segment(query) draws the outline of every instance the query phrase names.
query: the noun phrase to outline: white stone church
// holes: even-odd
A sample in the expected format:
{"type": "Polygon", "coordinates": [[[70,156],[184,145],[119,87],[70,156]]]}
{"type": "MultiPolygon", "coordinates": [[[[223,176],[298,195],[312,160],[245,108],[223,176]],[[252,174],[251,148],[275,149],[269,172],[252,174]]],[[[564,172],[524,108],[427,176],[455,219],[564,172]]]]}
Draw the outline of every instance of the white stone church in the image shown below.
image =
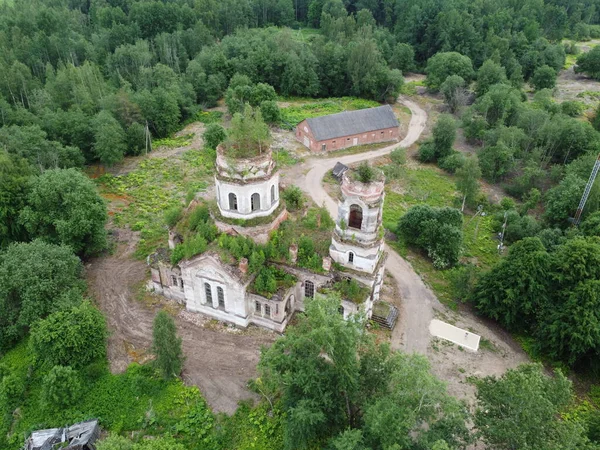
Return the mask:
{"type": "MultiPolygon", "coordinates": [[[[339,204],[338,215],[333,233],[328,257],[323,258],[323,272],[315,272],[297,266],[298,245],[291,245],[287,264],[266,262],[294,276],[296,284],[267,298],[249,291],[255,276],[248,271],[248,262],[244,257],[236,264],[224,263],[218,253],[210,250],[174,266],[155,258],[149,258],[152,276],[149,286],[152,290],[181,303],[189,310],[241,327],[246,327],[252,324],[282,333],[294,312],[304,310],[304,298],[314,298],[321,289],[331,287],[336,281],[354,279],[369,292],[363,302],[354,302],[342,298],[340,310],[344,317],[362,311],[369,319],[373,314],[373,306],[379,301],[386,257],[383,238],[382,213],[384,198],[384,179],[366,184],[354,180],[350,169],[341,178],[342,199],[339,204]],[[337,271],[332,268],[332,260],[339,264],[337,271]]],[[[267,243],[270,233],[287,218],[287,211],[280,199],[279,176],[270,150],[253,158],[243,159],[228,158],[220,146],[217,152],[215,182],[218,211],[213,217],[217,226],[222,232],[245,235],[258,243],[267,243]],[[251,226],[242,226],[240,220],[250,221],[251,226]]],[[[392,327],[398,312],[392,306],[390,316],[379,318],[378,323],[387,320],[392,327]]],[[[175,244],[171,234],[169,244],[172,249],[175,244]]]]}

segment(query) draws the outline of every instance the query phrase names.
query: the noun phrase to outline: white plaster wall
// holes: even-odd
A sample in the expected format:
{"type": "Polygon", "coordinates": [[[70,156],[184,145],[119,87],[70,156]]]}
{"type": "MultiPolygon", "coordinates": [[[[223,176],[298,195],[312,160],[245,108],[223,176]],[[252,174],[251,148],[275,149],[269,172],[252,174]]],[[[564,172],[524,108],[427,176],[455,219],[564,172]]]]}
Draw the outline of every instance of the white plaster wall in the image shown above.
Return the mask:
{"type": "Polygon", "coordinates": [[[332,243],[330,247],[330,255],[334,261],[346,267],[365,272],[373,273],[378,263],[383,251],[383,241],[379,241],[372,246],[364,248],[347,241],[341,241],[334,235],[332,238],[332,243]],[[350,251],[354,253],[354,259],[353,263],[348,263],[350,251]]]}
{"type": "Polygon", "coordinates": [[[236,184],[221,180],[215,177],[217,202],[220,212],[224,217],[248,220],[257,217],[269,216],[278,207],[280,198],[279,187],[279,174],[277,171],[270,179],[244,184],[236,184]],[[251,195],[257,192],[260,196],[260,209],[251,212],[251,195]],[[237,196],[237,210],[229,210],[229,195],[231,192],[237,196]],[[275,185],[275,202],[271,202],[271,187],[275,185]]]}

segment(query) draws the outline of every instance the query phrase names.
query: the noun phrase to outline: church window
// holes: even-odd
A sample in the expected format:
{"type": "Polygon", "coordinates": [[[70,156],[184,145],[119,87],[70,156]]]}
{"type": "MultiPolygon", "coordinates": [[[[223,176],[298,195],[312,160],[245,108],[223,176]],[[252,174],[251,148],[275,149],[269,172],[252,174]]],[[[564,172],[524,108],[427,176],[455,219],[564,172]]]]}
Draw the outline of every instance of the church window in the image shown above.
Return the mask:
{"type": "Polygon", "coordinates": [[[262,309],[261,307],[261,303],[257,301],[255,303],[255,312],[258,314],[260,314],[262,309]]]}
{"type": "Polygon", "coordinates": [[[271,312],[270,307],[269,305],[265,305],[265,315],[268,317],[270,317],[271,312]]]}
{"type": "Polygon", "coordinates": [[[353,252],[349,252],[348,258],[348,262],[351,263],[355,262],[354,261],[354,254],[353,252]]]}
{"type": "Polygon", "coordinates": [[[313,282],[308,280],[305,283],[305,297],[313,298],[314,297],[315,287],[313,282]]]}
{"type": "Polygon", "coordinates": [[[361,229],[362,225],[362,221],[363,215],[362,209],[359,205],[353,204],[350,208],[350,212],[348,225],[350,228],[361,229]]]}
{"type": "Polygon", "coordinates": [[[229,193],[229,197],[228,195],[229,201],[229,209],[232,210],[238,210],[237,196],[233,193],[229,193]]]}
{"type": "Polygon", "coordinates": [[[260,209],[260,196],[258,193],[254,193],[251,197],[251,211],[261,210],[260,209]]]}
{"type": "Polygon", "coordinates": [[[184,282],[182,278],[179,279],[180,288],[183,289],[184,287],[184,282]]]}
{"type": "Polygon", "coordinates": [[[206,300],[207,302],[212,304],[212,294],[211,285],[208,283],[204,283],[205,293],[206,300]]]}
{"type": "Polygon", "coordinates": [[[171,277],[171,285],[176,287],[177,285],[178,287],[177,277],[173,275],[171,277]]]}
{"type": "Polygon", "coordinates": [[[225,309],[224,293],[223,289],[221,287],[217,287],[218,303],[219,308],[225,309]]]}

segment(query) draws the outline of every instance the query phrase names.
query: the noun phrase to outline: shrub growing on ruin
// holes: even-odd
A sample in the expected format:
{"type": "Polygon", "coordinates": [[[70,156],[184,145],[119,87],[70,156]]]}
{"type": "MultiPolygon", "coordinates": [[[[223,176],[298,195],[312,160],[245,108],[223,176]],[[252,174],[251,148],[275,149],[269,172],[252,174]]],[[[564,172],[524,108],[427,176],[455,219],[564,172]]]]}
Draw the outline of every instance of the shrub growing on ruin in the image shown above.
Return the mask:
{"type": "Polygon", "coordinates": [[[203,136],[204,145],[209,148],[214,149],[221,143],[226,139],[227,135],[225,130],[220,124],[216,123],[211,123],[207,125],[207,126],[203,136]]]}
{"type": "Polygon", "coordinates": [[[283,191],[283,197],[286,203],[287,210],[293,211],[298,210],[302,208],[304,204],[304,197],[302,192],[300,188],[296,186],[290,186],[283,191]]]}

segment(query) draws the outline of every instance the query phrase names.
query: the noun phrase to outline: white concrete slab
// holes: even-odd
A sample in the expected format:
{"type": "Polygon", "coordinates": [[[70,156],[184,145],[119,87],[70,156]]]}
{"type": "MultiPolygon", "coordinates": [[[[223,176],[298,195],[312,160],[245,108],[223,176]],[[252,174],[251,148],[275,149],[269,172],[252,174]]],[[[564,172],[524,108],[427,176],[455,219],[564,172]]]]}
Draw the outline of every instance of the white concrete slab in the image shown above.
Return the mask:
{"type": "Polygon", "coordinates": [[[434,336],[447,340],[463,347],[476,352],[478,349],[480,340],[480,336],[463,329],[454,326],[436,319],[433,319],[430,323],[429,327],[430,333],[434,336]]]}

